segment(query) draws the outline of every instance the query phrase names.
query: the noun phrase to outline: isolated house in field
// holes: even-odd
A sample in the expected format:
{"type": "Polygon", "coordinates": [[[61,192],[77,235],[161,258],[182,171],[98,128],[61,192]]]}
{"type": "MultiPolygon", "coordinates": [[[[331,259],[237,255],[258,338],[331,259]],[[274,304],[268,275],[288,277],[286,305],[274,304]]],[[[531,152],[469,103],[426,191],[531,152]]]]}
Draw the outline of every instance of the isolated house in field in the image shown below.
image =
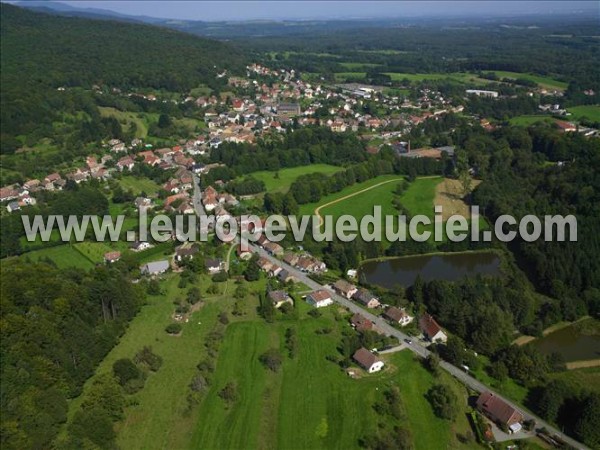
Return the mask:
{"type": "Polygon", "coordinates": [[[394,323],[404,326],[408,325],[414,318],[406,313],[405,309],[401,309],[394,307],[390,307],[383,314],[385,318],[394,323]]]}
{"type": "Polygon", "coordinates": [[[142,266],[141,269],[142,274],[151,275],[155,275],[163,273],[168,270],[170,266],[168,260],[163,260],[159,261],[156,261],[148,263],[142,266]]]}
{"type": "Polygon", "coordinates": [[[117,261],[119,260],[121,256],[121,252],[117,251],[111,251],[113,252],[108,252],[104,254],[104,261],[108,263],[112,263],[117,261]]]}
{"type": "Polygon", "coordinates": [[[293,301],[286,291],[280,290],[269,291],[268,296],[271,301],[276,308],[280,308],[284,303],[288,303],[293,306],[293,301]]]}
{"type": "Polygon", "coordinates": [[[443,331],[440,326],[431,315],[427,314],[420,317],[419,326],[423,334],[426,339],[432,342],[440,342],[445,343],[447,340],[447,335],[443,331]]]}
{"type": "Polygon", "coordinates": [[[306,300],[308,304],[317,308],[329,306],[329,305],[334,304],[330,293],[323,289],[320,289],[311,293],[307,295],[306,300]]]}
{"type": "Polygon", "coordinates": [[[368,308],[376,308],[380,306],[380,303],[377,297],[376,297],[369,291],[365,289],[361,288],[356,291],[352,297],[354,300],[368,308]]]}
{"type": "Polygon", "coordinates": [[[373,323],[368,319],[358,313],[355,313],[350,320],[350,322],[354,329],[360,332],[371,330],[373,329],[373,323]]]}
{"type": "Polygon", "coordinates": [[[522,427],[523,415],[517,410],[500,398],[491,392],[487,391],[480,395],[476,403],[478,409],[488,418],[499,425],[507,427],[511,433],[514,433],[520,431],[522,427]]]}
{"type": "Polygon", "coordinates": [[[334,290],[339,294],[349,299],[357,292],[356,286],[344,280],[338,279],[333,285],[334,290]]]}
{"type": "Polygon", "coordinates": [[[365,348],[361,346],[354,354],[352,358],[364,369],[368,372],[372,373],[380,371],[384,366],[384,362],[382,361],[372,353],[365,348]]]}

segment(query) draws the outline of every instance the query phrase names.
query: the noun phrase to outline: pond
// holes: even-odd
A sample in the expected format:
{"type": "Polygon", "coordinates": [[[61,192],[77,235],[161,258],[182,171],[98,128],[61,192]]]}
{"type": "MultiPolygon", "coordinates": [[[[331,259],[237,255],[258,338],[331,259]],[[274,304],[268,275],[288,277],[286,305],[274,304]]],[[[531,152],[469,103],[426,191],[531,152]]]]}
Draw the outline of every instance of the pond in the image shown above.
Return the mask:
{"type": "Polygon", "coordinates": [[[537,347],[540,352],[546,355],[555,352],[560,353],[566,362],[595,359],[600,358],[600,335],[598,322],[592,319],[584,321],[587,323],[579,323],[560,329],[534,341],[533,345],[537,347]]]}
{"type": "Polygon", "coordinates": [[[441,280],[455,281],[466,276],[473,276],[478,274],[489,275],[500,275],[500,259],[498,255],[492,252],[467,252],[465,253],[420,255],[396,258],[379,261],[368,261],[360,266],[360,276],[366,283],[380,286],[386,288],[392,288],[396,285],[400,285],[410,288],[419,274],[424,281],[441,280]]]}

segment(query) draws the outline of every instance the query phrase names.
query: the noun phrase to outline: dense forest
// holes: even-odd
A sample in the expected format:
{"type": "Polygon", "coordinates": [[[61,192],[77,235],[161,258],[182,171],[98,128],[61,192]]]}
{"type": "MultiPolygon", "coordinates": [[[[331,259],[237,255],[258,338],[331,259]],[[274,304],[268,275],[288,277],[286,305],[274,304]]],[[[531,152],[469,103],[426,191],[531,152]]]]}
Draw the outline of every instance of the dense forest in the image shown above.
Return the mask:
{"type": "MultiPolygon", "coordinates": [[[[33,12],[2,3],[0,36],[2,41],[1,63],[2,67],[1,77],[2,89],[0,101],[3,146],[16,136],[26,134],[61,118],[62,112],[72,112],[74,101],[89,102],[89,94],[81,101],[56,91],[58,87],[82,87],[88,89],[95,85],[129,89],[147,88],[177,92],[184,92],[201,84],[217,86],[226,81],[215,76],[226,69],[233,73],[241,73],[247,61],[241,51],[227,44],[200,38],[179,32],[145,25],[62,17],[33,12]]],[[[80,107],[74,109],[87,111],[80,107]]]]}
{"type": "MultiPolygon", "coordinates": [[[[2,324],[0,368],[2,380],[1,412],[2,447],[6,449],[48,448],[61,426],[67,419],[67,400],[79,395],[85,382],[105,355],[115,344],[131,318],[136,314],[144,299],[142,291],[127,278],[125,266],[97,269],[88,273],[76,269],[60,270],[49,263],[34,264],[13,260],[2,263],[2,324]]],[[[81,448],[89,442],[89,435],[103,421],[101,405],[88,405],[95,417],[93,423],[73,430],[69,439],[79,443],[72,448],[81,448]]]]}

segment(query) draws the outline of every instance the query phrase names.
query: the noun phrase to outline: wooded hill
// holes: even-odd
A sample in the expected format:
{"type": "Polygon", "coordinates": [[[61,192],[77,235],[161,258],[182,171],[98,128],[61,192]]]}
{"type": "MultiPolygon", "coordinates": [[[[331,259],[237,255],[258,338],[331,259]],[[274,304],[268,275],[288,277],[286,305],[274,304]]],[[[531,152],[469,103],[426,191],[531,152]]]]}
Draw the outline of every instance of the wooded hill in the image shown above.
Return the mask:
{"type": "Polygon", "coordinates": [[[163,28],[127,23],[63,17],[34,12],[2,3],[1,8],[1,86],[1,114],[3,141],[7,135],[16,136],[53,117],[61,93],[55,90],[61,86],[80,86],[88,88],[95,84],[127,89],[149,88],[183,92],[201,84],[212,86],[224,83],[226,78],[217,79],[215,75],[225,69],[237,74],[246,66],[245,58],[239,50],[227,44],[197,37],[163,28]]]}

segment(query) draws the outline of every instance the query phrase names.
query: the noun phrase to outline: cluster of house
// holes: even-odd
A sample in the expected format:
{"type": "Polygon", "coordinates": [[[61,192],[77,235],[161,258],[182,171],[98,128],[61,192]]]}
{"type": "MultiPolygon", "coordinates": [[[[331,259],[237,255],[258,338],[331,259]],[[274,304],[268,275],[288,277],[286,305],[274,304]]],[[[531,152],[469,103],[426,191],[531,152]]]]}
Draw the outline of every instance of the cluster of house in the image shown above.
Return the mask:
{"type": "Polygon", "coordinates": [[[276,278],[283,283],[287,283],[289,282],[296,283],[298,280],[291,274],[280,266],[271,262],[268,258],[260,257],[256,262],[259,268],[269,276],[269,277],[276,278]]]}
{"type": "Polygon", "coordinates": [[[283,256],[283,261],[291,266],[296,268],[303,272],[308,273],[320,273],[325,272],[327,268],[326,264],[308,253],[304,253],[299,255],[292,252],[286,252],[283,256]]]}
{"type": "Polygon", "coordinates": [[[420,89],[415,101],[386,94],[380,88],[358,84],[345,84],[327,87],[318,83],[312,84],[301,79],[293,69],[270,69],[257,63],[247,67],[247,78],[233,77],[228,78],[229,85],[237,89],[237,98],[224,100],[214,96],[204,96],[196,99],[188,96],[185,101],[192,101],[200,108],[204,109],[204,117],[209,129],[208,144],[211,148],[218,147],[222,142],[251,143],[260,135],[271,132],[285,132],[287,126],[294,122],[300,126],[317,125],[328,126],[333,132],[357,131],[361,128],[371,131],[387,129],[396,129],[404,133],[429,118],[436,119],[449,112],[462,112],[463,105],[454,106],[439,92],[429,88],[420,89]],[[378,103],[377,113],[363,111],[366,100],[378,103]],[[328,113],[327,117],[321,116],[325,106],[328,113]]]}
{"type": "Polygon", "coordinates": [[[35,185],[26,181],[23,186],[16,184],[10,185],[0,188],[0,202],[8,202],[6,208],[8,212],[13,212],[21,209],[22,207],[36,204],[36,199],[30,195],[35,185]]]}
{"type": "MultiPolygon", "coordinates": [[[[173,258],[176,265],[181,267],[185,261],[193,260],[200,250],[197,245],[189,245],[189,243],[185,243],[175,248],[175,253],[173,258]]],[[[205,258],[204,264],[208,274],[213,275],[223,271],[226,269],[224,261],[218,258],[205,258]]]]}
{"type": "Polygon", "coordinates": [[[145,150],[135,153],[128,152],[129,148],[119,145],[111,147],[111,152],[118,153],[125,153],[125,155],[120,157],[117,161],[115,165],[119,171],[132,170],[138,162],[153,167],[158,167],[164,170],[167,170],[178,167],[184,167],[189,170],[193,169],[195,165],[194,157],[190,156],[191,152],[198,152],[203,139],[197,138],[186,142],[183,146],[181,145],[153,150],[147,146],[145,150]]]}
{"type": "Polygon", "coordinates": [[[239,203],[236,197],[231,194],[224,192],[219,192],[211,186],[208,186],[202,193],[202,203],[206,211],[209,212],[214,211],[215,219],[226,218],[232,217],[231,216],[224,206],[236,207],[239,203]]]}

